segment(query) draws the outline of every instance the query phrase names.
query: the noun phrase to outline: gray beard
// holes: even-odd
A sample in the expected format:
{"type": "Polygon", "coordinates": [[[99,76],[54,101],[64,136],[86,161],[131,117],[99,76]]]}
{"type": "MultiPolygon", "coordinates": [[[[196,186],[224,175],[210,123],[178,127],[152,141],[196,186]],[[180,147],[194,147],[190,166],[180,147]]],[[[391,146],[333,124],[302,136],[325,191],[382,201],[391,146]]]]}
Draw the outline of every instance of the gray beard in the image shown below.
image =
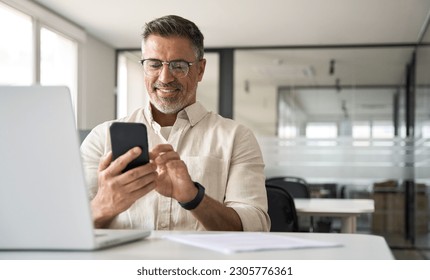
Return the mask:
{"type": "Polygon", "coordinates": [[[164,102],[155,102],[151,103],[156,107],[156,109],[165,114],[175,114],[182,110],[187,105],[183,104],[185,100],[181,100],[175,97],[173,98],[166,98],[160,99],[164,102]]]}

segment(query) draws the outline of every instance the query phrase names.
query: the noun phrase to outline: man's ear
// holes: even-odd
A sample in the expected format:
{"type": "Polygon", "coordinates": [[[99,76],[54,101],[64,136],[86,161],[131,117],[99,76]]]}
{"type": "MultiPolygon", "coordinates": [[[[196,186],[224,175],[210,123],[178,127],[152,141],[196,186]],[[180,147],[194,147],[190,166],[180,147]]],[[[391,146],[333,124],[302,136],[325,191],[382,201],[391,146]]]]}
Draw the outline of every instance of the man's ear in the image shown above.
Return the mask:
{"type": "Polygon", "coordinates": [[[198,81],[200,82],[202,80],[205,69],[206,63],[206,59],[203,58],[203,59],[198,62],[198,81]]]}

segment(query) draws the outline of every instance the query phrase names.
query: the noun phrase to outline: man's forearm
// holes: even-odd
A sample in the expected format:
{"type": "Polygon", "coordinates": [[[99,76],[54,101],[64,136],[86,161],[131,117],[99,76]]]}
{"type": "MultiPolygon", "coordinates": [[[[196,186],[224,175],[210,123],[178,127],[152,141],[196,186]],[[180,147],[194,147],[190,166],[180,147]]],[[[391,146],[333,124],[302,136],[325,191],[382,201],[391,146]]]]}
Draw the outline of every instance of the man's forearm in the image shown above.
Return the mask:
{"type": "Polygon", "coordinates": [[[193,210],[191,210],[193,215],[202,223],[206,230],[219,231],[242,231],[243,229],[242,223],[240,217],[234,209],[225,206],[221,203],[217,201],[206,195],[205,195],[203,199],[199,205],[193,210]]]}

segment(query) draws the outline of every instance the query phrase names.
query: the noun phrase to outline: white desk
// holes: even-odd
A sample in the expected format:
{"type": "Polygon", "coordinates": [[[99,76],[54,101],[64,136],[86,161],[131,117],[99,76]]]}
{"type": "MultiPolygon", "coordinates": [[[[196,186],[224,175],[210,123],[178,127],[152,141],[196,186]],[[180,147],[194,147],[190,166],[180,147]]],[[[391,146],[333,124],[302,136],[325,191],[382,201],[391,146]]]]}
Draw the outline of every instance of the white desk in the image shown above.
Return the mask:
{"type": "MultiPolygon", "coordinates": [[[[317,240],[334,242],[343,244],[339,247],[295,249],[285,250],[274,250],[229,254],[225,254],[172,241],[162,238],[162,236],[172,233],[177,234],[198,233],[196,232],[179,232],[155,231],[146,239],[102,250],[90,252],[62,251],[0,251],[0,259],[17,260],[21,259],[32,260],[38,259],[47,260],[59,259],[68,260],[90,259],[115,260],[192,260],[226,260],[230,259],[243,260],[317,260],[392,260],[393,256],[384,238],[372,235],[352,234],[312,233],[271,233],[310,239],[317,240]]],[[[200,232],[203,234],[216,232],[200,232]]]]}
{"type": "Polygon", "coordinates": [[[318,198],[304,199],[294,198],[296,209],[298,215],[307,216],[339,217],[342,221],[341,233],[352,233],[356,232],[356,219],[360,214],[367,213],[374,213],[374,201],[371,199],[340,199],[318,198]]]}

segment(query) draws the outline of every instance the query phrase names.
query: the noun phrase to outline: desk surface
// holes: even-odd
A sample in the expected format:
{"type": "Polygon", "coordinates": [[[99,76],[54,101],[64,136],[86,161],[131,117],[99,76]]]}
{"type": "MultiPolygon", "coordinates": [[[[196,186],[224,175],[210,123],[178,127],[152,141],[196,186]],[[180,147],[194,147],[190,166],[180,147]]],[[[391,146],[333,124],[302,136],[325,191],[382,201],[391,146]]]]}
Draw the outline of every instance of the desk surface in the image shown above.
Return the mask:
{"type": "Polygon", "coordinates": [[[358,215],[364,213],[370,213],[374,212],[374,201],[371,199],[340,199],[318,198],[305,199],[299,198],[295,198],[294,200],[296,208],[298,214],[321,215],[337,216],[341,217],[342,216],[358,215]]]}
{"type": "MultiPolygon", "coordinates": [[[[0,251],[0,259],[7,259],[11,260],[22,259],[32,260],[37,259],[49,260],[56,259],[98,259],[107,260],[111,259],[118,260],[122,259],[129,260],[137,260],[141,259],[156,260],[160,260],[164,259],[173,260],[178,259],[182,260],[193,259],[207,260],[240,259],[253,259],[257,260],[272,259],[313,260],[323,259],[330,260],[371,260],[382,259],[389,260],[394,258],[384,238],[374,235],[352,234],[314,233],[271,233],[310,239],[340,243],[344,246],[337,247],[276,250],[229,254],[225,254],[210,250],[196,247],[164,239],[163,236],[171,233],[178,234],[197,233],[195,232],[180,232],[154,231],[148,238],[134,242],[102,250],[89,252],[63,251],[0,251]]],[[[202,235],[206,232],[200,232],[202,235]]]]}

